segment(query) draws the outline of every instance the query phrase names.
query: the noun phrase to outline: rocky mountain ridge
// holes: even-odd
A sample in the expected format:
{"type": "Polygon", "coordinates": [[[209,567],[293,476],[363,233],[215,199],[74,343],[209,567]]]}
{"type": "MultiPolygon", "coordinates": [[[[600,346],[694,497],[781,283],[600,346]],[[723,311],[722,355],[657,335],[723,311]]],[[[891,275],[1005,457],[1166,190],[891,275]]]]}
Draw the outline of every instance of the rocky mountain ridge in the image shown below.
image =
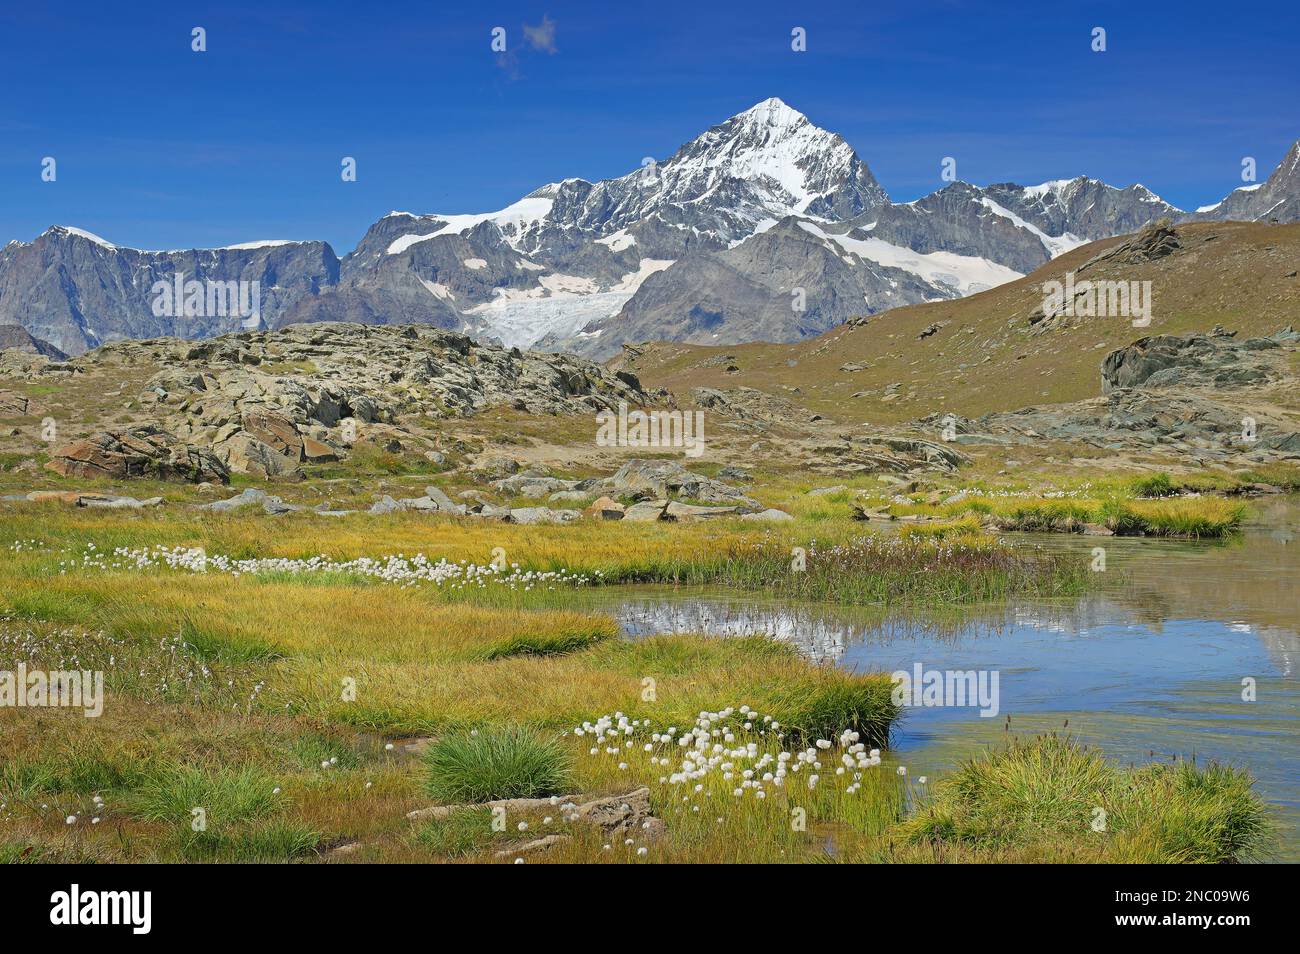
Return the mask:
{"type": "Polygon", "coordinates": [[[1300,220],[1300,142],[1263,184],[1241,188],[1216,204],[1185,214],[1138,184],[1121,190],[1085,176],[1030,186],[953,182],[914,202],[894,204],[850,145],[778,99],[768,99],[700,134],[663,161],[649,159],[628,175],[596,182],[573,178],[547,184],[499,212],[467,215],[387,214],[372,226],[355,249],[342,259],[324,242],[258,242],[222,249],[150,252],[121,248],[80,229],[55,226],[30,243],[12,242],[0,251],[0,323],[18,324],[57,349],[74,355],[104,342],[161,335],[204,338],[250,327],[248,314],[158,312],[154,284],[181,276],[196,282],[257,282],[262,303],[255,327],[276,328],[299,322],[422,323],[513,346],[572,351],[603,359],[616,354],[624,342],[654,339],[710,343],[800,340],[847,320],[905,304],[953,298],[1020,276],[1082,243],[1132,231],[1157,218],[1300,220]]]}

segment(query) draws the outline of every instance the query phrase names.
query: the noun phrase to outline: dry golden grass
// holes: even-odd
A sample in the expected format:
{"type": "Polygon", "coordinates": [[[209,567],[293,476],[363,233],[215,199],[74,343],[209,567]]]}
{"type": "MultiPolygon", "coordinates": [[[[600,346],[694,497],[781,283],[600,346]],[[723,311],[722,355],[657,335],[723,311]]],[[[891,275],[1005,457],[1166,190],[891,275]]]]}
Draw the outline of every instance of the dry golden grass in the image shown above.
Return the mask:
{"type": "Polygon", "coordinates": [[[1150,328],[1134,329],[1126,319],[1081,319],[1070,327],[1031,337],[1028,317],[1042,301],[1041,284],[1078,267],[1096,254],[1125,240],[1121,237],[1091,243],[1059,257],[1022,279],[960,300],[928,303],[894,309],[871,318],[865,327],[844,326],[799,343],[712,346],[665,343],[653,345],[631,366],[645,384],[687,395],[693,387],[757,388],[779,396],[799,387],[798,403],[835,421],[889,423],[913,420],[931,413],[958,413],[970,417],[1037,404],[1079,400],[1099,394],[1099,365],[1106,353],[1146,335],[1209,331],[1217,323],[1246,335],[1269,335],[1294,322],[1295,280],[1287,277],[1300,255],[1300,224],[1197,223],[1178,227],[1185,251],[1141,266],[1108,266],[1090,277],[1120,280],[1150,280],[1153,284],[1153,319],[1150,328]],[[886,385],[901,383],[899,399],[883,401],[886,385]],[[920,340],[920,332],[935,322],[944,324],[937,334],[920,340]],[[847,373],[839,369],[847,363],[868,365],[865,370],[847,373]],[[721,353],[735,359],[718,363],[721,353]]]}

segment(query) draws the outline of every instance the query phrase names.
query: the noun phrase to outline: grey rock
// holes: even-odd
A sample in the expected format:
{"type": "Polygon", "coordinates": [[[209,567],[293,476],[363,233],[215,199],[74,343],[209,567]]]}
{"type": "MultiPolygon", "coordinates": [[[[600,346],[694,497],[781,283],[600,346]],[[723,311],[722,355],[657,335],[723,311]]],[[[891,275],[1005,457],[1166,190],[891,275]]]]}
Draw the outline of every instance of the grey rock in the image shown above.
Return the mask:
{"type": "Polygon", "coordinates": [[[1191,334],[1187,335],[1162,335],[1144,338],[1108,354],[1101,365],[1102,392],[1107,393],[1117,389],[1138,387],[1157,388],[1177,385],[1234,388],[1250,384],[1264,383],[1280,376],[1268,352],[1279,345],[1276,339],[1248,339],[1241,342],[1226,334],[1191,334]]]}
{"type": "Polygon", "coordinates": [[[436,486],[430,485],[425,488],[427,498],[433,502],[438,510],[462,516],[466,511],[465,505],[454,502],[446,493],[436,486]]]}
{"type": "Polygon", "coordinates": [[[161,505],[165,502],[163,497],[153,497],[142,500],[127,496],[115,496],[106,498],[84,497],[78,500],[78,506],[96,509],[142,509],[161,505]]]}
{"type": "Polygon", "coordinates": [[[588,491],[580,490],[567,490],[555,492],[549,495],[548,500],[554,502],[569,502],[586,501],[592,496],[588,491]]]}
{"type": "Polygon", "coordinates": [[[665,519],[669,500],[660,500],[639,502],[627,507],[623,514],[623,519],[634,522],[651,522],[665,519]]]}
{"type": "Polygon", "coordinates": [[[240,509],[247,506],[260,505],[268,498],[267,492],[254,488],[248,488],[234,497],[197,506],[200,509],[217,512],[228,512],[240,509]]]}
{"type": "Polygon", "coordinates": [[[843,485],[834,485],[826,487],[815,488],[807,492],[807,496],[824,496],[838,493],[846,491],[847,487],[843,485]]]}
{"type": "Polygon", "coordinates": [[[580,519],[581,515],[579,511],[562,509],[558,510],[542,507],[518,508],[509,510],[506,522],[524,525],[567,523],[580,519]]]}
{"type": "Polygon", "coordinates": [[[522,474],[518,474],[504,479],[494,481],[492,486],[499,491],[510,494],[528,497],[541,497],[554,492],[574,489],[578,481],[522,474]]]}
{"type": "Polygon", "coordinates": [[[650,498],[667,498],[670,493],[710,504],[737,504],[753,509],[761,509],[757,502],[736,488],[717,480],[693,473],[676,461],[634,459],[627,462],[611,477],[600,479],[593,484],[594,489],[616,496],[650,498]]]}
{"type": "Polygon", "coordinates": [[[676,501],[670,501],[667,506],[664,515],[667,519],[683,521],[691,521],[724,517],[736,517],[743,513],[741,509],[733,506],[711,507],[683,504],[676,501]]]}

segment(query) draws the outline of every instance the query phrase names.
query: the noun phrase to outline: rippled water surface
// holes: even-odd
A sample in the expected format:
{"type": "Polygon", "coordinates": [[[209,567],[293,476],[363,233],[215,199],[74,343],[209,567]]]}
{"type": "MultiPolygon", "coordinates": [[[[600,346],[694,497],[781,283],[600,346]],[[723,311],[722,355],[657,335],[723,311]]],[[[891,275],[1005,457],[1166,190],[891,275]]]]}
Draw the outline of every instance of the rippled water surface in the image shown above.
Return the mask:
{"type": "Polygon", "coordinates": [[[797,604],[756,595],[661,588],[612,591],[606,597],[628,636],[667,632],[700,632],[727,636],[766,633],[796,645],[811,658],[858,671],[932,669],[998,672],[998,714],[983,718],[976,707],[909,707],[893,746],[914,775],[932,774],[1011,734],[1064,730],[1129,763],[1180,757],[1222,761],[1249,769],[1275,810],[1281,830],[1280,858],[1300,861],[1300,504],[1267,499],[1251,503],[1252,516],[1241,537],[1229,542],[1179,542],[1129,538],[1019,537],[1015,539],[1090,556],[1094,546],[1105,546],[1107,566],[1100,591],[1080,599],[965,608],[940,615],[821,604],[797,604]],[[1243,701],[1243,680],[1254,680],[1255,701],[1243,701]]]}

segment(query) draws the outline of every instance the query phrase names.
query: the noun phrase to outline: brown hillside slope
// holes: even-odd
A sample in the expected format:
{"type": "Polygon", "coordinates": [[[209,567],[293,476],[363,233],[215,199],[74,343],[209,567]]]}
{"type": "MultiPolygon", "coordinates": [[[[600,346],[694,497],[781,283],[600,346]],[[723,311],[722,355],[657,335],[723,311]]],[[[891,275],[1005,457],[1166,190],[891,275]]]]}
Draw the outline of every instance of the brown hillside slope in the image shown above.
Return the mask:
{"type": "Polygon", "coordinates": [[[1045,331],[1031,325],[1030,316],[1043,305],[1042,282],[1061,279],[1099,254],[1122,245],[1128,237],[1108,239],[1076,249],[1018,281],[961,300],[929,303],[896,309],[797,344],[755,344],[712,347],[664,343],[649,344],[639,357],[620,359],[648,386],[665,387],[684,397],[693,387],[756,388],[788,397],[815,412],[842,421],[902,422],[933,413],[973,416],[1030,405],[1080,400],[1100,394],[1099,366],[1106,354],[1143,336],[1207,331],[1218,323],[1245,336],[1268,335],[1289,324],[1300,325],[1300,224],[1204,223],[1177,227],[1181,248],[1162,258],[1133,265],[1110,261],[1094,265],[1075,278],[1152,282],[1153,309],[1150,327],[1136,329],[1125,317],[1056,319],[1045,331]],[[937,324],[938,330],[922,339],[921,333],[937,324]]]}

